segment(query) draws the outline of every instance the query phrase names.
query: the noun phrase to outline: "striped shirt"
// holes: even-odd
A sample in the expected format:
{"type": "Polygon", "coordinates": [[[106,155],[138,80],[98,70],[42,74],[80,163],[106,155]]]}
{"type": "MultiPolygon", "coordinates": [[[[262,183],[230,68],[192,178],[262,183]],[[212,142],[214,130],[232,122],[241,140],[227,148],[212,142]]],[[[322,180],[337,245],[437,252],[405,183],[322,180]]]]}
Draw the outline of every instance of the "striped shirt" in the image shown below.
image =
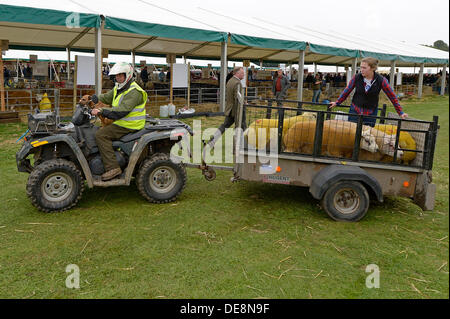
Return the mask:
{"type": "MultiPolygon", "coordinates": [[[[383,77],[382,85],[382,89],[390,100],[395,108],[398,114],[401,115],[404,113],[395,93],[390,86],[386,78],[383,77]]],[[[347,87],[343,91],[336,102],[337,106],[343,103],[351,92],[355,87],[355,82],[356,74],[350,81],[347,87]]],[[[352,106],[358,114],[369,115],[373,114],[375,109],[368,109],[356,106],[353,102],[352,106]]],[[[370,88],[374,81],[370,82],[370,83],[365,81],[364,85],[366,93],[370,88]]]]}

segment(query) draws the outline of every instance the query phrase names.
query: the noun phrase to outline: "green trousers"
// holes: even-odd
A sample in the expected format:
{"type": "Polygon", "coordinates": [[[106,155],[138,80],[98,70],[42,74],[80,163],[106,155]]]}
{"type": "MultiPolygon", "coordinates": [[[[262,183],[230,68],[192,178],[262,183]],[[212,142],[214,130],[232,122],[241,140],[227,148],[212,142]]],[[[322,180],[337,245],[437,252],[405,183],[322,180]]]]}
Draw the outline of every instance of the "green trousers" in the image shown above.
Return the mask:
{"type": "Polygon", "coordinates": [[[137,131],[130,129],[126,128],[113,124],[111,124],[101,128],[96,132],[95,136],[97,145],[102,158],[102,161],[105,168],[105,172],[120,167],[116,159],[112,144],[113,141],[119,139],[125,135],[137,131]]]}

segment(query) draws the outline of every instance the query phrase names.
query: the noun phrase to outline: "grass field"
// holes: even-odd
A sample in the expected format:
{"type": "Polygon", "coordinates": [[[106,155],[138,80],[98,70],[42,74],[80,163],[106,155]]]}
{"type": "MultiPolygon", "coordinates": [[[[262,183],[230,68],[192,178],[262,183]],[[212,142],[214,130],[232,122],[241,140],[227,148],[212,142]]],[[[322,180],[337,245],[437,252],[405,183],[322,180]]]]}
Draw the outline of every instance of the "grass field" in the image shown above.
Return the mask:
{"type": "MultiPolygon", "coordinates": [[[[25,124],[0,124],[0,176],[2,189],[0,195],[0,298],[449,298],[449,124],[449,96],[404,102],[406,112],[416,118],[431,120],[433,115],[440,115],[440,128],[434,162],[433,177],[437,187],[435,211],[423,212],[410,199],[389,197],[381,204],[373,203],[366,217],[358,223],[342,223],[331,221],[305,188],[243,182],[230,183],[231,172],[219,172],[216,181],[207,182],[198,170],[188,169],[188,184],[182,196],[174,203],[158,205],[148,203],[139,194],[134,182],[128,187],[86,189],[77,207],[64,213],[45,214],[35,209],[27,198],[25,188],[28,174],[16,172],[15,154],[21,145],[14,142],[27,129],[25,124]],[[66,267],[74,263],[80,268],[80,289],[66,289],[66,267]],[[380,268],[380,288],[366,289],[366,267],[374,263],[380,268]]],[[[203,118],[202,127],[219,125],[224,118],[203,118]]]]}

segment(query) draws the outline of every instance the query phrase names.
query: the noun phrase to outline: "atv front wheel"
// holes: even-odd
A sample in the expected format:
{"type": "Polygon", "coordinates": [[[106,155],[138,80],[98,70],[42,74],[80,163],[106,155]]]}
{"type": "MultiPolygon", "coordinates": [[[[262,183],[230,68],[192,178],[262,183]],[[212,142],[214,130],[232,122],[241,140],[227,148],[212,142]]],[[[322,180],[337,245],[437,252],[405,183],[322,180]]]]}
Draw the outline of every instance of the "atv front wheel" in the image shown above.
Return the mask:
{"type": "Polygon", "coordinates": [[[33,205],[43,212],[63,211],[69,209],[76,205],[81,198],[84,187],[84,182],[81,173],[75,165],[75,164],[69,161],[61,159],[54,159],[42,163],[35,167],[29,176],[27,184],[27,194],[33,205]]]}
{"type": "Polygon", "coordinates": [[[185,167],[181,164],[177,164],[170,160],[169,154],[159,153],[154,155],[143,163],[137,175],[136,180],[139,191],[148,201],[155,203],[166,203],[174,201],[180,195],[186,184],[187,177],[185,167]]]}

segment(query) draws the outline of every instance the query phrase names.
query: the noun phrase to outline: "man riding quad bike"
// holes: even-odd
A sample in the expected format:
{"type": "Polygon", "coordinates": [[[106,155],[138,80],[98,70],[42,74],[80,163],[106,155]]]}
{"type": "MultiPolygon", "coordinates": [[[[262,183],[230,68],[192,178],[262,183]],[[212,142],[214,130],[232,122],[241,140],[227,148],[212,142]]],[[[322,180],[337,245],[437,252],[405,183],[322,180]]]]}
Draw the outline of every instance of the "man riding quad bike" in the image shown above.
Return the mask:
{"type": "Polygon", "coordinates": [[[174,119],[153,119],[145,114],[146,93],[141,89],[127,76],[124,82],[119,83],[114,89],[99,98],[84,96],[77,106],[70,123],[59,123],[59,116],[53,112],[28,114],[28,125],[29,131],[21,148],[16,155],[18,171],[30,173],[27,184],[27,194],[34,206],[45,212],[62,211],[72,208],[80,200],[86,182],[89,188],[96,186],[128,186],[134,176],[139,191],[149,202],[162,203],[174,201],[181,193],[185,186],[187,177],[185,167],[181,162],[171,159],[170,153],[173,146],[181,140],[184,135],[193,134],[191,128],[182,122],[174,119]],[[101,128],[95,125],[95,114],[115,121],[101,128]],[[123,102],[136,101],[139,94],[139,104],[132,107],[123,102]],[[99,108],[98,102],[111,103],[112,108],[103,107],[99,108]],[[33,162],[28,158],[31,154],[35,157],[33,162]]]}
{"type": "Polygon", "coordinates": [[[105,168],[105,172],[102,176],[102,180],[106,181],[114,178],[122,173],[122,171],[115,157],[112,145],[112,141],[118,139],[127,134],[133,133],[144,128],[146,114],[145,105],[147,101],[147,94],[133,79],[133,69],[128,63],[122,62],[114,65],[108,74],[115,76],[116,83],[114,88],[108,92],[99,96],[98,99],[101,103],[112,106],[112,108],[104,107],[99,108],[95,107],[92,111],[92,115],[100,115],[114,121],[113,123],[105,126],[98,130],[95,135],[98,148],[105,168]]]}

